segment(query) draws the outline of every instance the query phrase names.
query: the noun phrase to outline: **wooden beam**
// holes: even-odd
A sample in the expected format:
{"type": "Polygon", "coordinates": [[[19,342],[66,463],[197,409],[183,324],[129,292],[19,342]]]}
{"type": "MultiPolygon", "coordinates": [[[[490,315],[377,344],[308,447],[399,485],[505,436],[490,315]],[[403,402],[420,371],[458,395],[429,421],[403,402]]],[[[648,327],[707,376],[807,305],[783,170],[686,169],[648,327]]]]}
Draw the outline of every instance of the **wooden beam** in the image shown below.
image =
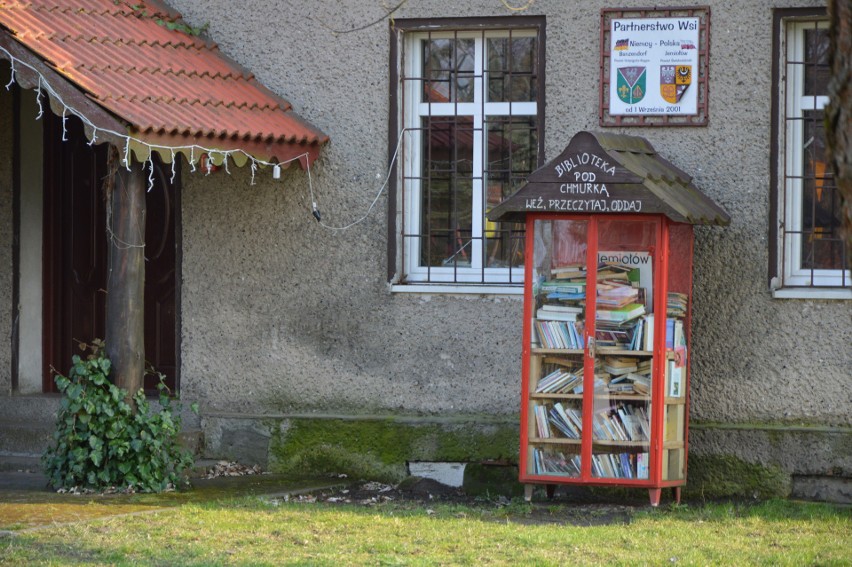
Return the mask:
{"type": "Polygon", "coordinates": [[[107,355],[112,363],[112,372],[114,383],[127,391],[130,398],[142,387],[145,368],[144,343],[144,293],[145,271],[144,256],[146,203],[145,199],[146,177],[142,164],[134,161],[129,172],[120,162],[117,148],[113,146],[110,151],[109,166],[112,183],[107,183],[106,194],[108,261],[107,280],[106,327],[105,339],[107,355]]]}

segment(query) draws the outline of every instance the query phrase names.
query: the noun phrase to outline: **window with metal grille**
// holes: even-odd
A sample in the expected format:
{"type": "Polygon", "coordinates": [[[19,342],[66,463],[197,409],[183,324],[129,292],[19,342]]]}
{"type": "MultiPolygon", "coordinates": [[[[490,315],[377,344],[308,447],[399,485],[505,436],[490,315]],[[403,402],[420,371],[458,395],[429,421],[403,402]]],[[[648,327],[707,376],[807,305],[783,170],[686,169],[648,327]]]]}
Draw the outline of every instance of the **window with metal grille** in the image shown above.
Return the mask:
{"type": "Polygon", "coordinates": [[[781,18],[775,32],[783,34],[780,41],[776,41],[781,59],[777,124],[781,127],[777,142],[779,163],[776,169],[778,198],[775,219],[777,247],[774,287],[776,296],[801,296],[852,297],[849,256],[841,234],[841,203],[827,153],[823,110],[828,102],[828,82],[830,77],[828,19],[809,19],[781,18]]]}
{"type": "Polygon", "coordinates": [[[398,199],[390,221],[396,225],[393,281],[402,285],[439,284],[482,291],[481,286],[522,285],[524,258],[524,225],[516,223],[490,223],[484,214],[518,189],[540,164],[543,154],[544,20],[539,18],[512,18],[511,25],[504,19],[467,28],[458,21],[436,26],[433,19],[424,32],[419,22],[394,22],[398,49],[398,76],[391,81],[398,91],[393,94],[399,106],[397,114],[399,143],[398,199]]]}

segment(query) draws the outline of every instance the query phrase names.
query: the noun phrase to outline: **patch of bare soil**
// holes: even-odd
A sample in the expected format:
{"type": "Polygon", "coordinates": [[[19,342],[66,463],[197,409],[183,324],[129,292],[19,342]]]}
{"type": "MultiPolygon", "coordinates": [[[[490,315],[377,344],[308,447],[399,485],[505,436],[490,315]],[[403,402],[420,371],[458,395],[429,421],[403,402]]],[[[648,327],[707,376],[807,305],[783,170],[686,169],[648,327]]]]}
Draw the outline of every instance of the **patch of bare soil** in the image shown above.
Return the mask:
{"type": "Polygon", "coordinates": [[[467,495],[461,489],[447,486],[431,479],[411,478],[396,486],[373,482],[358,483],[343,488],[293,496],[286,500],[308,503],[314,502],[346,506],[387,507],[397,506],[409,509],[423,508],[427,514],[435,513],[433,508],[438,504],[456,504],[470,507],[482,520],[507,521],[531,525],[558,524],[585,526],[629,523],[636,510],[645,507],[638,503],[616,504],[609,502],[589,501],[586,497],[574,498],[564,495],[558,495],[552,499],[537,499],[528,504],[520,498],[510,499],[503,496],[484,498],[467,495]]]}

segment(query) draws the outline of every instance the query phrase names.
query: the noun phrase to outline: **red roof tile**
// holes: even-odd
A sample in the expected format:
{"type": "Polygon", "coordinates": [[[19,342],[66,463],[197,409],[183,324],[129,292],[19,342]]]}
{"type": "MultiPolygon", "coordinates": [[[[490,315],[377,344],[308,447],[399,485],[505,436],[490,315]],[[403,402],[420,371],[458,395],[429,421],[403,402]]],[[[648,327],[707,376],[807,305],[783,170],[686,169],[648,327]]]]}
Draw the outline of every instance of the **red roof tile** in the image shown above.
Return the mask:
{"type": "Polygon", "coordinates": [[[222,54],[214,42],[168,27],[169,23],[183,23],[180,14],[158,0],[138,0],[117,2],[109,0],[0,0],[0,23],[23,45],[83,91],[98,104],[128,123],[128,134],[147,143],[168,146],[198,145],[225,150],[242,149],[259,159],[286,161],[306,152],[313,161],[328,137],[293,112],[290,104],[263,86],[248,72],[222,54]]]}

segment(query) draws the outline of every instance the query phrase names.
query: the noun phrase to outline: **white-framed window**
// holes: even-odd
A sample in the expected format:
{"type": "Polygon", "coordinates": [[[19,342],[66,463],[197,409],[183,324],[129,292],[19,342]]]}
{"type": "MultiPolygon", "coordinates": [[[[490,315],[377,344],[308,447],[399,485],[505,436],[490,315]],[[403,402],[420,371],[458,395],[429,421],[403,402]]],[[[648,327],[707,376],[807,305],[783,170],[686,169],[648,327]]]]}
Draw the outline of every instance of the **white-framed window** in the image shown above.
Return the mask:
{"type": "Polygon", "coordinates": [[[400,292],[427,285],[434,291],[483,292],[486,287],[520,286],[523,281],[524,249],[524,224],[515,223],[490,223],[484,214],[522,186],[528,175],[541,164],[543,141],[543,19],[513,18],[515,25],[481,25],[467,30],[456,21],[452,27],[430,26],[427,32],[415,25],[399,34],[398,118],[402,137],[399,154],[395,282],[400,292]]]}
{"type": "Polygon", "coordinates": [[[852,298],[849,252],[845,247],[841,231],[842,220],[840,194],[836,186],[827,153],[824,123],[824,108],[828,102],[828,83],[830,78],[828,20],[824,18],[782,18],[776,33],[783,34],[779,43],[781,61],[779,83],[780,135],[777,142],[779,156],[778,173],[778,207],[775,221],[778,241],[774,293],[778,297],[801,297],[852,298]]]}

